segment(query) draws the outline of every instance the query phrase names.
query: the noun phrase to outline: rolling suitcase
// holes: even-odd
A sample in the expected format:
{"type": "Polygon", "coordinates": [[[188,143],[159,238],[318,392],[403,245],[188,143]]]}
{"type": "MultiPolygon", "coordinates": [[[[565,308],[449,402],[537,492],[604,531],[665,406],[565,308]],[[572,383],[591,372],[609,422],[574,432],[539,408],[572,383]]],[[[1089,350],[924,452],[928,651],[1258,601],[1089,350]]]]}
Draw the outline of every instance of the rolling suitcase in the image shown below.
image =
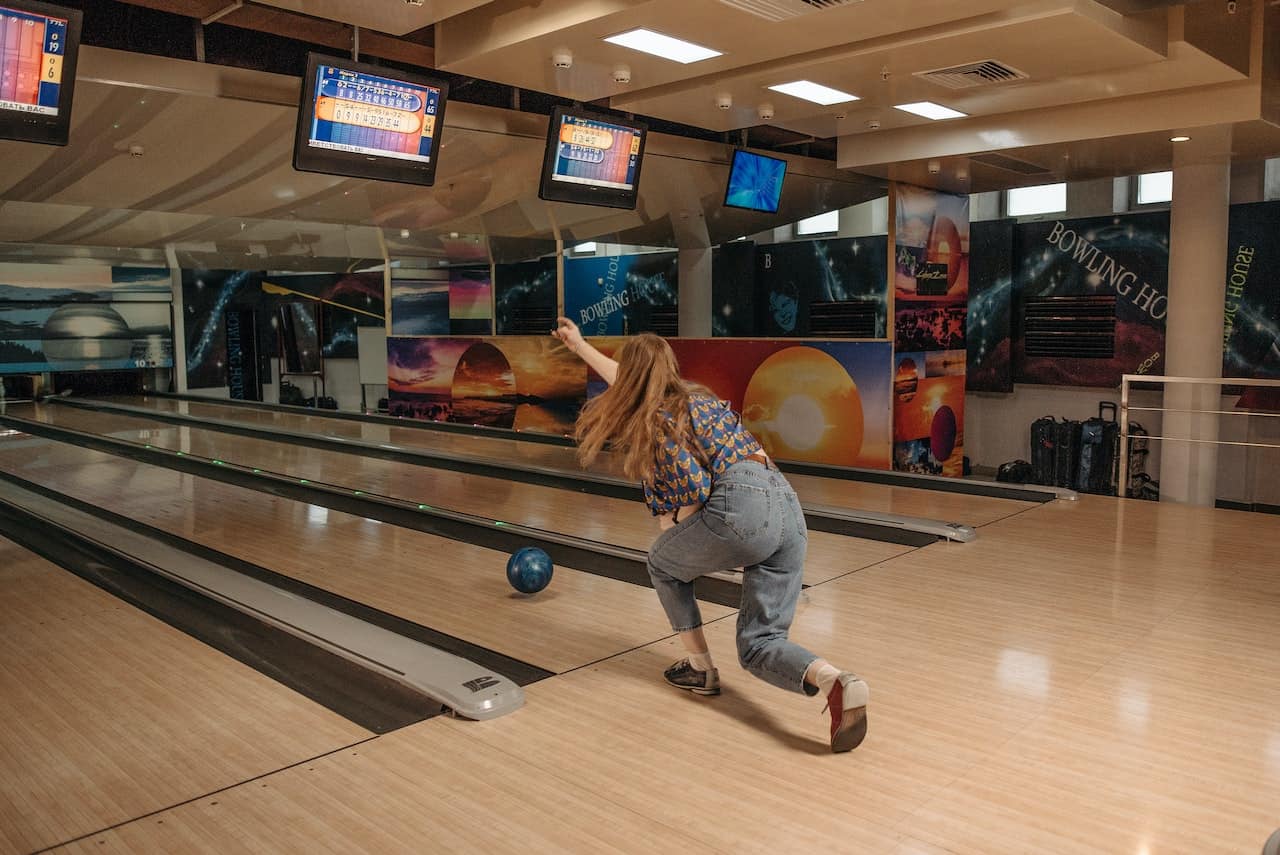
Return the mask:
{"type": "Polygon", "coordinates": [[[1074,489],[1079,463],[1081,422],[1065,419],[1054,426],[1054,485],[1061,487],[1074,489]]]}
{"type": "Polygon", "coordinates": [[[1099,417],[1087,419],[1081,426],[1079,461],[1076,479],[1077,489],[1084,492],[1115,495],[1115,482],[1118,466],[1119,430],[1116,405],[1112,402],[1099,402],[1099,417]]]}
{"type": "Polygon", "coordinates": [[[1030,433],[1031,465],[1031,483],[1051,486],[1055,483],[1054,474],[1055,434],[1056,420],[1051,417],[1044,417],[1034,421],[1031,426],[1030,433]]]}

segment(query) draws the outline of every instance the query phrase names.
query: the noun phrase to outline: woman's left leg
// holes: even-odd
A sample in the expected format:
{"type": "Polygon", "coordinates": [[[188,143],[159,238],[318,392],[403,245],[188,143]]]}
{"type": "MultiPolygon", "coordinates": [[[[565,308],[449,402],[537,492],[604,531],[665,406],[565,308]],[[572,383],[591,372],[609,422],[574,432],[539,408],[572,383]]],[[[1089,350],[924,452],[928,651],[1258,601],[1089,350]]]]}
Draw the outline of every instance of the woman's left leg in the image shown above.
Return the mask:
{"type": "Polygon", "coordinates": [[[647,567],[659,599],[688,656],[675,663],[664,672],[664,677],[670,685],[704,695],[719,695],[719,678],[702,629],[702,620],[694,592],[693,580],[704,574],[727,568],[716,563],[725,561],[722,541],[707,529],[699,518],[701,514],[695,514],[657,537],[650,549],[647,567]]]}

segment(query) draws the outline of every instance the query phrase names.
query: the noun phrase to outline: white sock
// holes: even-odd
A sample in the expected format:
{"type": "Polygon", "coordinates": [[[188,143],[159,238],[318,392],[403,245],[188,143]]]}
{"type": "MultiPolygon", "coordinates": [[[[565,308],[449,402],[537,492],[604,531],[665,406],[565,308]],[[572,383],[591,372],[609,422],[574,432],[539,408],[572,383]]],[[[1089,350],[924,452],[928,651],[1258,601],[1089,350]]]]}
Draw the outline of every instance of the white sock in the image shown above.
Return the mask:
{"type": "Polygon", "coordinates": [[[691,665],[695,669],[701,671],[709,671],[714,669],[712,657],[708,651],[703,653],[690,653],[688,657],[691,665]]]}
{"type": "Polygon", "coordinates": [[[829,664],[823,664],[810,678],[819,687],[819,696],[825,700],[838,678],[841,672],[836,668],[829,664]]]}

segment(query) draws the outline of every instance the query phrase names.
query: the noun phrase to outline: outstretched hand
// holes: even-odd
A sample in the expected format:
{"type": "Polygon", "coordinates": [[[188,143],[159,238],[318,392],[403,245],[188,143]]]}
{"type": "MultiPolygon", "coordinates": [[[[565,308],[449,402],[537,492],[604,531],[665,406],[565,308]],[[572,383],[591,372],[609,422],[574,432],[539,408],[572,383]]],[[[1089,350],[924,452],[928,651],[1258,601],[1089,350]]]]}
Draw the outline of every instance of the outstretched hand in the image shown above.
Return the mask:
{"type": "Polygon", "coordinates": [[[550,333],[558,338],[567,346],[569,350],[576,353],[579,347],[583,342],[583,337],[577,325],[567,317],[557,317],[557,328],[550,333]]]}

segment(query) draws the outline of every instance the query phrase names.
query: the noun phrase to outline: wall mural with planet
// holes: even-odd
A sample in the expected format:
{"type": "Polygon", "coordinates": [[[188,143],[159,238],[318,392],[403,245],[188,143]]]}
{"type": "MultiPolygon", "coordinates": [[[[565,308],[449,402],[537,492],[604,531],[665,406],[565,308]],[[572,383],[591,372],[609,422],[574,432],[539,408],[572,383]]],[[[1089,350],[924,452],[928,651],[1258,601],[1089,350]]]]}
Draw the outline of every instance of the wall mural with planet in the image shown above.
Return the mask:
{"type": "Polygon", "coordinates": [[[171,308],[171,278],[168,269],[75,265],[0,264],[0,373],[21,373],[111,370],[172,366],[174,359],[171,308]]]}
{"type": "MultiPolygon", "coordinates": [[[[890,372],[892,349],[888,342],[669,339],[687,379],[704,384],[743,414],[744,423],[777,459],[877,468],[890,467],[892,440],[890,372]]],[[[549,336],[508,336],[488,338],[392,338],[388,341],[390,413],[399,416],[565,434],[571,434],[576,416],[588,396],[604,389],[601,379],[589,376],[584,364],[549,336]]],[[[596,337],[592,344],[610,355],[625,341],[622,337],[596,337]]]]}
{"type": "Polygon", "coordinates": [[[892,442],[890,371],[892,348],[888,342],[671,339],[685,378],[704,384],[742,413],[744,424],[776,459],[868,468],[889,468],[892,442]]]}
{"type": "Polygon", "coordinates": [[[895,298],[894,333],[894,469],[936,475],[959,476],[963,474],[963,428],[969,284],[970,226],[969,198],[906,185],[895,185],[895,253],[893,275],[895,298]]]}
{"type": "Polygon", "coordinates": [[[421,338],[392,337],[388,339],[389,412],[394,416],[564,434],[572,432],[577,413],[586,395],[587,371],[584,364],[549,335],[472,338],[439,337],[421,338]]]}

